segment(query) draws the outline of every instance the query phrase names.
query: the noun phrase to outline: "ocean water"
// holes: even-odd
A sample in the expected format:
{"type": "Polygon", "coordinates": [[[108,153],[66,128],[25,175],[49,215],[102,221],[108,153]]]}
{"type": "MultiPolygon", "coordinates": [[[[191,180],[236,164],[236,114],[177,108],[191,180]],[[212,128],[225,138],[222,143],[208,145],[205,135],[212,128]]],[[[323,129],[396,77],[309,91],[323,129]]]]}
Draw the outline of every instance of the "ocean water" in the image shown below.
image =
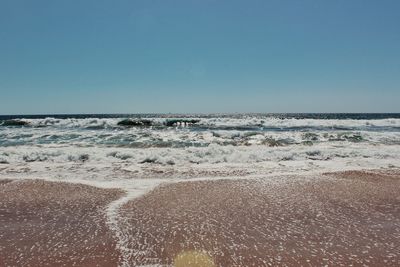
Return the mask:
{"type": "Polygon", "coordinates": [[[276,173],[318,172],[347,169],[392,168],[400,167],[400,114],[218,114],[206,115],[160,114],[114,115],[51,115],[29,116],[0,116],[0,177],[7,178],[19,177],[48,178],[65,180],[110,181],[128,180],[134,178],[148,178],[183,179],[209,177],[236,177],[257,176],[276,173]]]}
{"type": "Polygon", "coordinates": [[[308,174],[312,178],[323,172],[363,169],[400,168],[400,114],[238,114],[190,115],[180,114],[170,115],[160,114],[154,115],[143,114],[139,115],[55,115],[33,116],[0,116],[0,179],[40,179],[88,184],[108,188],[122,188],[126,194],[106,207],[107,224],[115,235],[121,255],[121,266],[131,266],[130,261],[137,255],[151,255],[144,245],[144,251],[134,251],[120,224],[119,208],[129,201],[151,190],[161,183],[206,179],[241,179],[262,178],[271,182],[289,182],[308,174]]]}

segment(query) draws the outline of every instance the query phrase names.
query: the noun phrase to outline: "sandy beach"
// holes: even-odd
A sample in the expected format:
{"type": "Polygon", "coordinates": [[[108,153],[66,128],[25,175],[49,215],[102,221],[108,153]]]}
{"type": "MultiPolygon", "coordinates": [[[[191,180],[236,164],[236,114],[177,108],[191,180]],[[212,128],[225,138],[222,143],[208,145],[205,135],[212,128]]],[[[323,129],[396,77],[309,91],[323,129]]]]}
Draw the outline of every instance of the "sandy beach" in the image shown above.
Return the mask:
{"type": "Polygon", "coordinates": [[[177,255],[185,251],[204,251],[213,259],[216,266],[380,266],[396,266],[400,263],[398,247],[400,243],[400,198],[398,193],[400,188],[399,175],[358,172],[345,173],[329,174],[317,179],[304,179],[300,177],[286,177],[285,181],[267,180],[230,180],[187,182],[162,186],[140,199],[132,201],[123,207],[125,230],[131,241],[139,240],[132,250],[141,252],[131,259],[131,266],[154,263],[172,264],[177,255]]]}
{"type": "Polygon", "coordinates": [[[11,181],[0,182],[0,266],[118,266],[119,253],[116,249],[115,238],[106,225],[104,210],[108,203],[119,198],[122,194],[121,190],[109,189],[101,189],[85,185],[56,182],[47,182],[40,180],[11,181]]]}
{"type": "Polygon", "coordinates": [[[118,221],[123,240],[121,250],[117,250],[115,238],[105,223],[104,209],[107,204],[121,196],[121,190],[103,189],[82,185],[38,181],[9,181],[0,183],[1,266],[115,266],[119,264],[125,266],[182,266],[182,259],[191,258],[192,266],[398,266],[400,262],[400,194],[400,174],[393,171],[350,171],[338,173],[329,173],[314,177],[290,176],[262,179],[208,180],[163,184],[144,196],[132,200],[121,207],[118,221]]]}
{"type": "Polygon", "coordinates": [[[0,267],[341,267],[400,267],[400,1],[213,1],[22,1],[0,0],[0,267]]]}

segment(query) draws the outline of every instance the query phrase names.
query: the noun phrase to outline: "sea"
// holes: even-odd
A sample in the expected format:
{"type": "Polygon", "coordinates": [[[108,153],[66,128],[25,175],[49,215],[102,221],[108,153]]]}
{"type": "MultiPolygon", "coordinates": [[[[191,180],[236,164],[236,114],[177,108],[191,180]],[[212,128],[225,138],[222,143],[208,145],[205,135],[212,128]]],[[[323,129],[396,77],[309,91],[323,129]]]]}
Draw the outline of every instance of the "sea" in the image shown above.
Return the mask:
{"type": "Polygon", "coordinates": [[[130,181],[140,179],[174,179],[250,177],[278,174],[292,174],[361,169],[400,168],[400,113],[378,114],[313,113],[303,114],[90,114],[54,115],[24,115],[0,116],[0,178],[37,178],[67,181],[110,182],[130,181]]]}
{"type": "Polygon", "coordinates": [[[141,196],[161,184],[188,181],[224,179],[262,179],[268,184],[278,182],[290,183],[298,179],[330,179],[321,173],[351,170],[400,169],[400,114],[194,114],[91,114],[68,115],[0,116],[0,179],[13,179],[16,183],[20,179],[40,179],[51,181],[84,184],[105,188],[119,188],[125,192],[122,197],[110,203],[105,210],[107,225],[115,234],[121,255],[121,266],[129,266],[135,255],[147,255],[148,250],[139,251],[133,250],[121,227],[120,208],[131,200],[141,196]]]}

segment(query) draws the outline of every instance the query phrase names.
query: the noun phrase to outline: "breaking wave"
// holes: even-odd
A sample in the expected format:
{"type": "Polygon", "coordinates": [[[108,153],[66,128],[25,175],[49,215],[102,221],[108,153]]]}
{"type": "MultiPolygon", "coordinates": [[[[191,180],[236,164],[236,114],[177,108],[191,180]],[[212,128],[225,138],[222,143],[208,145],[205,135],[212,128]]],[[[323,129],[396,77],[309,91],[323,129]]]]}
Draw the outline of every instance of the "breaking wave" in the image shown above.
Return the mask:
{"type": "Polygon", "coordinates": [[[23,117],[0,117],[0,171],[8,175],[31,171],[36,175],[49,173],[48,167],[55,173],[76,174],[77,177],[91,175],[118,176],[175,176],[180,174],[184,176],[219,175],[235,172],[235,175],[256,172],[267,172],[277,168],[287,169],[289,164],[293,170],[300,170],[340,164],[344,166],[397,166],[400,158],[400,114],[347,115],[340,114],[270,115],[209,115],[205,116],[171,115],[140,115],[135,116],[93,115],[23,117]]]}

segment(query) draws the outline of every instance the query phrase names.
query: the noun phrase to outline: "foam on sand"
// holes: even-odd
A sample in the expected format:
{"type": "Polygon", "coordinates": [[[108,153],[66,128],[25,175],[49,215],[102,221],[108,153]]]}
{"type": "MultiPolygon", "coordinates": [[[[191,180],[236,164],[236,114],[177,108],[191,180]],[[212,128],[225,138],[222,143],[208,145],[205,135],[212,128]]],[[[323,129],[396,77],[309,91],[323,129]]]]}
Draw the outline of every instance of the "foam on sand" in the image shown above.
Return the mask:
{"type": "Polygon", "coordinates": [[[176,262],[176,258],[187,253],[202,253],[218,266],[273,266],[282,265],[297,266],[304,265],[321,266],[326,265],[347,266],[353,264],[359,265],[388,266],[396,265],[400,256],[396,244],[400,235],[400,212],[398,208],[398,192],[400,188],[400,177],[398,173],[366,172],[348,172],[318,176],[289,176],[266,179],[216,180],[177,183],[160,186],[146,195],[125,204],[121,210],[120,229],[133,250],[126,251],[128,262],[123,266],[158,265],[170,265],[176,262]]]}
{"type": "Polygon", "coordinates": [[[116,240],[111,231],[107,228],[104,208],[111,202],[119,198],[122,194],[121,190],[113,189],[102,189],[85,185],[37,180],[27,180],[23,181],[14,181],[0,185],[0,266],[105,266],[118,266],[120,252],[116,247],[116,240]]]}
{"type": "MultiPolygon", "coordinates": [[[[226,261],[233,265],[240,265],[246,249],[272,244],[273,240],[258,242],[250,227],[240,228],[242,222],[238,221],[236,234],[243,230],[242,241],[229,232],[229,227],[236,228],[227,219],[226,211],[234,212],[233,218],[248,217],[256,221],[260,218],[276,227],[288,227],[276,213],[276,223],[261,209],[258,214],[249,213],[250,208],[257,208],[265,203],[284,204],[291,219],[298,219],[292,211],[290,205],[310,215],[300,204],[325,212],[318,195],[315,202],[305,203],[298,194],[296,186],[303,190],[305,199],[314,197],[308,184],[298,181],[301,175],[305,182],[317,177],[317,188],[324,190],[321,173],[351,170],[389,169],[397,172],[400,167],[400,114],[368,114],[287,114],[279,115],[240,114],[236,115],[151,115],[125,116],[105,115],[99,118],[92,115],[78,115],[49,117],[37,116],[26,118],[7,116],[0,117],[0,180],[0,187],[11,188],[9,180],[44,179],[50,184],[61,182],[71,183],[71,187],[86,185],[94,186],[109,192],[117,189],[124,193],[102,205],[104,219],[114,235],[116,244],[121,254],[121,266],[141,265],[146,266],[171,266],[178,255],[199,256],[202,260],[203,251],[218,265],[221,250],[226,255],[233,251],[235,255],[226,256],[226,261]],[[189,242],[192,233],[193,239],[192,247],[173,247],[165,251],[165,240],[189,242]],[[228,245],[207,243],[208,233],[227,234],[219,237],[228,245]],[[170,210],[178,216],[174,219],[164,211],[172,208],[167,203],[172,203],[183,210],[170,210]],[[246,235],[254,239],[255,243],[247,242],[246,235]],[[249,206],[243,206],[243,199],[248,200],[249,206]],[[273,199],[263,196],[263,189],[273,199]],[[153,210],[144,211],[145,207],[154,207],[153,210]],[[216,213],[226,217],[213,218],[216,213]],[[190,203],[202,203],[198,208],[190,203]],[[247,196],[255,196],[253,203],[247,196]],[[166,222],[162,226],[151,223],[166,222]],[[142,227],[155,226],[149,230],[142,227]],[[217,192],[227,199],[222,200],[217,192]],[[204,223],[204,218],[212,218],[204,223]],[[191,183],[172,183],[186,181],[191,183]],[[158,209],[165,205],[165,210],[158,209]]],[[[270,260],[257,255],[252,255],[260,259],[259,264],[280,263],[277,259],[270,260]]],[[[354,194],[359,196],[361,186],[347,181],[354,194]]],[[[379,189],[373,193],[369,185],[365,190],[372,197],[384,195],[379,189]]],[[[345,219],[356,225],[349,214],[344,209],[345,219]]],[[[332,209],[340,217],[338,207],[333,204],[332,209]]],[[[302,229],[314,238],[314,232],[302,229]]],[[[64,199],[66,195],[62,191],[60,196],[53,196],[64,199]]],[[[387,184],[383,183],[384,190],[388,190],[387,184]]],[[[85,187],[82,192],[91,191],[85,187]]],[[[364,203],[372,203],[367,198],[364,203]]],[[[53,209],[44,205],[43,209],[53,209]]]]}
{"type": "Polygon", "coordinates": [[[162,180],[154,179],[150,179],[146,180],[141,180],[140,183],[127,185],[123,187],[126,192],[124,196],[110,203],[106,209],[107,219],[107,223],[109,227],[114,233],[117,239],[117,247],[121,253],[121,262],[119,266],[124,267],[129,267],[129,256],[135,253],[131,246],[129,238],[124,234],[120,227],[121,219],[119,215],[121,207],[133,199],[141,196],[153,189],[162,182],[162,180]]]}

